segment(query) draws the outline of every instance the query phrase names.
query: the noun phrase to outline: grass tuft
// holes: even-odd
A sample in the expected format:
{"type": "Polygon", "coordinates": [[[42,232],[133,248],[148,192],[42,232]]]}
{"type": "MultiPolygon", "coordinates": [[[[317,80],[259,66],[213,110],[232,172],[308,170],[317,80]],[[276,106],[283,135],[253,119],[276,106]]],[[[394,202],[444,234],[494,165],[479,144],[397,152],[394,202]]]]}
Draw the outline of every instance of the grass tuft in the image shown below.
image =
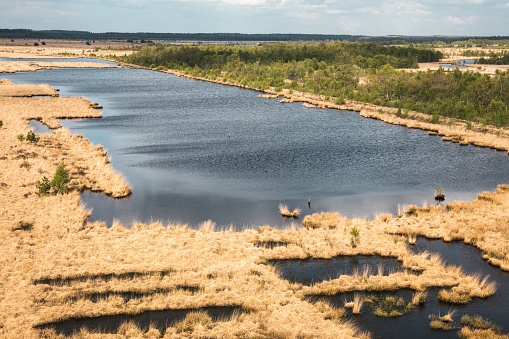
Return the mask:
{"type": "Polygon", "coordinates": [[[468,303],[471,299],[469,295],[468,294],[456,291],[442,289],[442,290],[439,291],[438,297],[440,301],[448,303],[460,304],[464,304],[468,303]]]}
{"type": "Polygon", "coordinates": [[[280,203],[278,207],[280,212],[283,217],[291,217],[296,218],[301,213],[301,209],[297,207],[291,213],[290,211],[287,206],[288,205],[282,204],[280,203]]]}
{"type": "Polygon", "coordinates": [[[203,222],[199,224],[199,231],[203,233],[209,233],[214,232],[215,226],[216,228],[216,223],[209,219],[209,220],[203,222]]]}
{"type": "Polygon", "coordinates": [[[425,302],[427,295],[427,291],[419,291],[417,292],[412,294],[412,304],[415,306],[419,305],[425,302]]]}

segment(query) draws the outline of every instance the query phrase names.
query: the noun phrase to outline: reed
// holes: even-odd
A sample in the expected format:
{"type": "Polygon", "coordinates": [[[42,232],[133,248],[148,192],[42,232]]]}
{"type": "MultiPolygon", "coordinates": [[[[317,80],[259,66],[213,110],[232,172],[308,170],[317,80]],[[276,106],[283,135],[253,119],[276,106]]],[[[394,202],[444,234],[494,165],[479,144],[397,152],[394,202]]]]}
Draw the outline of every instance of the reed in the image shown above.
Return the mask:
{"type": "Polygon", "coordinates": [[[412,293],[412,304],[415,306],[419,305],[425,302],[427,295],[427,291],[423,290],[425,291],[418,291],[414,293],[412,293]]]}
{"type": "Polygon", "coordinates": [[[280,203],[278,207],[280,212],[283,217],[292,217],[296,218],[301,213],[301,209],[297,207],[291,213],[290,211],[287,206],[288,205],[282,204],[280,203]]]}
{"type": "Polygon", "coordinates": [[[353,314],[360,314],[362,307],[364,303],[364,298],[361,294],[355,293],[354,296],[352,311],[353,314]]]}

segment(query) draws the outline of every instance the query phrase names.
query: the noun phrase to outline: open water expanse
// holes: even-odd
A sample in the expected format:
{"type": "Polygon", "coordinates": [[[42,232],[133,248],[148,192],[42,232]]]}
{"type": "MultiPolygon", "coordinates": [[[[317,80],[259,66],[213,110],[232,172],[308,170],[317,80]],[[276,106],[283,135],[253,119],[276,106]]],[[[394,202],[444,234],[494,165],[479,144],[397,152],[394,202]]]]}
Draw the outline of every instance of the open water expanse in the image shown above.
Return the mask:
{"type": "Polygon", "coordinates": [[[360,117],[358,113],[338,110],[304,108],[301,103],[281,104],[279,100],[258,98],[259,92],[194,80],[142,69],[57,69],[0,75],[17,83],[46,83],[61,90],[60,96],[83,96],[104,106],[102,119],[63,121],[63,125],[108,149],[114,168],[124,174],[133,187],[133,194],[129,199],[115,200],[102,194],[84,193],[83,198],[89,208],[93,208],[92,218],[111,224],[114,218],[129,226],[133,221],[187,223],[192,227],[209,218],[219,225],[238,229],[266,224],[282,227],[292,222],[300,224],[303,216],[316,212],[335,211],[350,217],[373,217],[377,212],[397,213],[399,204],[433,204],[434,187],[444,187],[446,203],[455,200],[471,200],[484,190],[494,191],[498,184],[509,183],[509,157],[503,152],[443,142],[424,131],[410,129],[360,117]],[[301,220],[280,218],[278,203],[287,204],[290,209],[302,208],[301,220]]]}

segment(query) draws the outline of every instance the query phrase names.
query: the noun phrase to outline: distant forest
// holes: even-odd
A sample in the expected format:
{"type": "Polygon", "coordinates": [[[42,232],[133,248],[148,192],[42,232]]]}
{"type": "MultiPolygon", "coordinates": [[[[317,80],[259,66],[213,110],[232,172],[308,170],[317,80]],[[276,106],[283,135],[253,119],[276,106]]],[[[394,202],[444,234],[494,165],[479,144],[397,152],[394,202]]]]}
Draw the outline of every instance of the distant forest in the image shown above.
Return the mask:
{"type": "Polygon", "coordinates": [[[403,36],[399,35],[389,36],[373,36],[351,35],[329,34],[252,34],[230,33],[150,33],[146,32],[130,33],[115,32],[95,33],[84,31],[52,30],[8,29],[0,29],[0,38],[17,39],[54,39],[77,40],[86,40],[93,41],[98,40],[151,41],[155,40],[170,41],[195,41],[200,42],[223,41],[239,42],[243,41],[248,42],[255,42],[262,41],[271,42],[284,41],[288,42],[303,41],[337,41],[368,42],[384,44],[394,44],[427,43],[434,41],[439,41],[445,43],[451,43],[457,41],[461,41],[478,38],[485,40],[498,40],[509,39],[509,37],[461,37],[439,36],[403,36]]]}

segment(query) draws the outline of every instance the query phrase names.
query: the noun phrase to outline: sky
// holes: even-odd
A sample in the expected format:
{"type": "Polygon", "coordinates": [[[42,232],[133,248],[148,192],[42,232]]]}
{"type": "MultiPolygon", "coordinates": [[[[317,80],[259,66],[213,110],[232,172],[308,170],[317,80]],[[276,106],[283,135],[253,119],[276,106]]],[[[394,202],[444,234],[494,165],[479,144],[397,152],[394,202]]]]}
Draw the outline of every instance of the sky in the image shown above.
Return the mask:
{"type": "Polygon", "coordinates": [[[76,30],[95,32],[153,32],[176,33],[297,33],[367,35],[373,36],[396,35],[435,35],[484,36],[509,35],[509,0],[500,1],[488,0],[431,0],[409,1],[373,0],[341,1],[337,0],[0,0],[0,28],[27,28],[37,30],[53,29],[76,30]]]}

